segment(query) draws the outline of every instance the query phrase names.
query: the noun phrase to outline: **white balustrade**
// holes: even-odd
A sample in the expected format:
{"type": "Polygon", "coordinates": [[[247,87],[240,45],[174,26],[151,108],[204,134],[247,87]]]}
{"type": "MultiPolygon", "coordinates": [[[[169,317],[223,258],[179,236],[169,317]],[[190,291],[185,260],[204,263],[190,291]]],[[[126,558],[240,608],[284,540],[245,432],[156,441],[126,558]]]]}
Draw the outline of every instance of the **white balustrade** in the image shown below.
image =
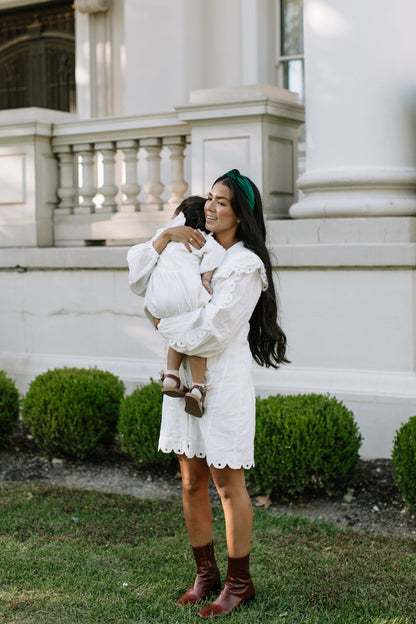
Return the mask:
{"type": "Polygon", "coordinates": [[[56,191],[59,202],[54,209],[53,222],[54,244],[58,246],[92,244],[128,244],[133,240],[145,240],[169,220],[173,208],[179,204],[188,192],[203,194],[208,191],[207,184],[232,163],[257,181],[263,196],[266,215],[270,219],[287,218],[289,206],[296,200],[297,154],[297,129],[304,119],[304,111],[295,94],[267,85],[253,85],[234,89],[195,92],[189,105],[177,107],[174,112],[126,117],[107,117],[92,119],[75,119],[54,123],[51,143],[58,167],[59,179],[56,191]],[[187,157],[187,144],[191,145],[192,158],[187,157]],[[192,176],[192,188],[187,178],[192,176]]]}
{"type": "Polygon", "coordinates": [[[165,224],[171,215],[171,208],[181,202],[188,187],[184,172],[186,138],[189,134],[189,126],[174,115],[167,115],[155,126],[154,118],[110,118],[104,122],[100,120],[81,120],[61,123],[56,127],[52,143],[58,165],[59,177],[57,195],[59,200],[54,213],[55,246],[108,243],[113,244],[128,243],[152,234],[156,228],[165,224]]]}

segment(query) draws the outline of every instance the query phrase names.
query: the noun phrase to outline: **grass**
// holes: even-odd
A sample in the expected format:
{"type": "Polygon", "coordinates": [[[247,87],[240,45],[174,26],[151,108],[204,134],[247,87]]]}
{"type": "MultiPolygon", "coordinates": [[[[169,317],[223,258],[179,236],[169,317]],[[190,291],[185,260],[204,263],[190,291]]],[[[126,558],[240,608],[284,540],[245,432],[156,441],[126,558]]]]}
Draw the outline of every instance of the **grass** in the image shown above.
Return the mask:
{"type": "MultiPolygon", "coordinates": [[[[176,608],[173,601],[192,583],[194,564],[187,539],[180,504],[176,502],[148,501],[125,496],[70,490],[62,488],[26,485],[0,489],[0,622],[7,624],[140,624],[144,623],[171,624],[202,621],[196,617],[197,608],[176,608]]],[[[256,509],[251,566],[257,593],[256,601],[225,619],[231,623],[328,624],[410,624],[416,622],[416,544],[413,540],[362,534],[338,529],[327,523],[313,523],[304,519],[272,516],[265,511],[256,509]]],[[[222,510],[214,508],[214,533],[220,569],[226,571],[226,553],[222,510]]]]}

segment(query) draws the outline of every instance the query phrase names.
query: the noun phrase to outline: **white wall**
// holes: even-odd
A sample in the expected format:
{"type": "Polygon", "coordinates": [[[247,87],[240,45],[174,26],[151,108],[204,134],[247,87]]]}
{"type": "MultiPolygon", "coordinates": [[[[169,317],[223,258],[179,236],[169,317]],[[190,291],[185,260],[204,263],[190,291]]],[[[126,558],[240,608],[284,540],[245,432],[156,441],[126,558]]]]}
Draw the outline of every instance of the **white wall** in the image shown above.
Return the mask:
{"type": "MultiPolygon", "coordinates": [[[[290,364],[277,371],[254,366],[256,392],[262,396],[279,393],[317,392],[336,396],[352,410],[364,437],[362,457],[389,457],[395,430],[416,411],[416,387],[413,361],[415,349],[414,311],[416,285],[414,269],[350,268],[323,267],[312,270],[296,267],[296,258],[290,263],[285,260],[285,246],[278,244],[275,249],[282,263],[276,281],[281,303],[282,324],[288,336],[290,364]]],[[[158,372],[164,366],[166,346],[143,313],[143,300],[130,292],[127,281],[126,248],[58,249],[0,250],[0,290],[1,342],[0,367],[17,380],[19,389],[24,393],[30,380],[47,369],[63,366],[93,366],[114,372],[125,381],[129,392],[136,386],[158,378],[158,372]]]]}

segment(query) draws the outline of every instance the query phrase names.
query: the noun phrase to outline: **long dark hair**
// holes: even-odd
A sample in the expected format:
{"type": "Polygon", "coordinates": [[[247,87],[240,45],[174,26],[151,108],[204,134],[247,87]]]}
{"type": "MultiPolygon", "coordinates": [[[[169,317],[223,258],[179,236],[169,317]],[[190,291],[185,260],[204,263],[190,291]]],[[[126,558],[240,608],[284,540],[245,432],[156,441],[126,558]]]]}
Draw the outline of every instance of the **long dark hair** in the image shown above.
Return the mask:
{"type": "Polygon", "coordinates": [[[273,280],[271,260],[266,244],[266,230],[260,193],[256,186],[250,179],[246,178],[250,184],[254,193],[254,208],[251,209],[248,197],[235,179],[225,174],[217,179],[214,183],[220,182],[228,187],[231,192],[231,206],[239,222],[236,235],[246,248],[254,252],[262,261],[264,265],[268,282],[268,289],[262,292],[249,322],[250,326],[248,338],[250,349],[254,360],[260,365],[268,367],[278,368],[280,363],[289,363],[286,355],[287,338],[278,322],[278,302],[273,280]]]}

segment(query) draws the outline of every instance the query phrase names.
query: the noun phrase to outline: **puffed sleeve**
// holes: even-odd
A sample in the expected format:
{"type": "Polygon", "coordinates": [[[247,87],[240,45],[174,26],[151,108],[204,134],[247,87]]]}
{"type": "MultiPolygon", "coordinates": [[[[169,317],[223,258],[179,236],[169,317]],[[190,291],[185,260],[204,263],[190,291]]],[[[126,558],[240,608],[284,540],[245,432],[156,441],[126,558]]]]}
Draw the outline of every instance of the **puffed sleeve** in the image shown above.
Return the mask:
{"type": "Polygon", "coordinates": [[[249,326],[249,321],[262,291],[267,288],[267,280],[263,265],[260,259],[252,253],[246,250],[251,257],[248,262],[239,263],[233,267],[226,260],[216,272],[212,300],[203,307],[191,312],[160,320],[158,329],[161,334],[175,350],[190,355],[197,355],[203,357],[212,357],[218,355],[243,330],[248,336],[249,326]]]}
{"type": "Polygon", "coordinates": [[[165,226],[157,231],[150,241],[133,246],[129,250],[127,256],[127,261],[129,269],[129,285],[131,290],[136,294],[140,296],[144,296],[152,272],[159,259],[159,255],[153,247],[153,242],[166,228],[182,225],[186,222],[184,216],[181,212],[165,226]]]}
{"type": "Polygon", "coordinates": [[[127,260],[129,268],[129,285],[131,290],[136,294],[140,296],[144,296],[153,269],[157,263],[159,258],[159,255],[153,247],[152,241],[148,241],[134,246],[128,251],[127,260]]]}

